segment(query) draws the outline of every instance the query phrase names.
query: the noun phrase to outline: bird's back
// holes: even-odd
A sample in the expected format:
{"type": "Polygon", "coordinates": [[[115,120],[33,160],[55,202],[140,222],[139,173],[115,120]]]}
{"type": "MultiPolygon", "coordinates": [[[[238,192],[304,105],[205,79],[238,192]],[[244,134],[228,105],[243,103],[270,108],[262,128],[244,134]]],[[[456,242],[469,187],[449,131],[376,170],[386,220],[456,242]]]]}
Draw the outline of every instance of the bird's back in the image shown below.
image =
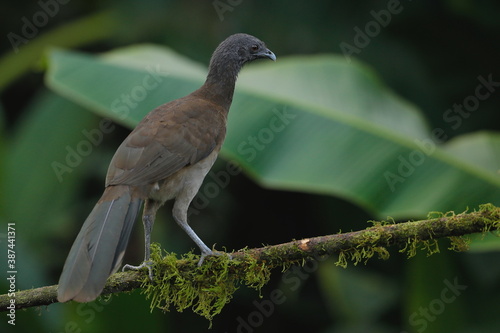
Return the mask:
{"type": "Polygon", "coordinates": [[[219,150],[226,133],[226,119],[227,111],[208,99],[204,99],[193,93],[187,96],[162,105],[150,112],[137,126],[122,143],[116,152],[110,164],[106,180],[106,186],[122,184],[138,186],[144,186],[165,179],[186,166],[195,164],[212,153],[215,149],[219,150]]]}

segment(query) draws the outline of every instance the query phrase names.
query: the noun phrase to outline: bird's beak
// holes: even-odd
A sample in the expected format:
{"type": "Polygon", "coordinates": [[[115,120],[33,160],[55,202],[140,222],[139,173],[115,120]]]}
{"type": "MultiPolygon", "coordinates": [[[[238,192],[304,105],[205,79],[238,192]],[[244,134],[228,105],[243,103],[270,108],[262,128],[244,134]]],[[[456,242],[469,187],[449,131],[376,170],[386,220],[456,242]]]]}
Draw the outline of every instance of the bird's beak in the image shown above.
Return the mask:
{"type": "Polygon", "coordinates": [[[265,51],[255,54],[259,57],[266,58],[272,59],[270,60],[276,61],[276,57],[274,53],[268,49],[266,49],[265,51]]]}

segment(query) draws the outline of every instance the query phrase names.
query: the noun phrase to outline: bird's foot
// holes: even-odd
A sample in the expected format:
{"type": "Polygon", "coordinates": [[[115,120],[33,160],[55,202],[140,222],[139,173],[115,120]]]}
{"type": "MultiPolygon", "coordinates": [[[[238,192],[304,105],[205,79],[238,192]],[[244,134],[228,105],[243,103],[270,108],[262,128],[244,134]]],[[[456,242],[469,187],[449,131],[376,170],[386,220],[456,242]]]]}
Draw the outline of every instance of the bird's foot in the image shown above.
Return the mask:
{"type": "Polygon", "coordinates": [[[123,266],[122,271],[131,270],[139,270],[145,267],[147,267],[149,272],[148,275],[150,279],[151,282],[153,282],[153,273],[152,269],[153,263],[152,261],[144,261],[141,265],[137,266],[135,266],[127,264],[123,266]]]}
{"type": "Polygon", "coordinates": [[[221,252],[210,250],[206,251],[203,251],[200,257],[200,259],[198,263],[198,266],[201,266],[207,256],[215,256],[226,255],[230,258],[228,259],[232,259],[232,257],[229,253],[221,252]]]}

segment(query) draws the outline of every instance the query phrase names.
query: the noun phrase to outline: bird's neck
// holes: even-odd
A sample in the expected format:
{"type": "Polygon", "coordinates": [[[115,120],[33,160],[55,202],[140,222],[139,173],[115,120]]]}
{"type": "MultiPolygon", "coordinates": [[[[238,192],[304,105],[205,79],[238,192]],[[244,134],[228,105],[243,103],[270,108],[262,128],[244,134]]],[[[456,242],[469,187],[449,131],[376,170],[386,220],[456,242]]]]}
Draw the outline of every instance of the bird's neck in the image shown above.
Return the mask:
{"type": "Polygon", "coordinates": [[[210,66],[207,78],[204,84],[200,89],[206,98],[226,108],[228,111],[231,104],[234,92],[237,76],[241,68],[241,66],[237,64],[232,65],[227,63],[222,66],[220,61],[213,61],[210,66]]]}

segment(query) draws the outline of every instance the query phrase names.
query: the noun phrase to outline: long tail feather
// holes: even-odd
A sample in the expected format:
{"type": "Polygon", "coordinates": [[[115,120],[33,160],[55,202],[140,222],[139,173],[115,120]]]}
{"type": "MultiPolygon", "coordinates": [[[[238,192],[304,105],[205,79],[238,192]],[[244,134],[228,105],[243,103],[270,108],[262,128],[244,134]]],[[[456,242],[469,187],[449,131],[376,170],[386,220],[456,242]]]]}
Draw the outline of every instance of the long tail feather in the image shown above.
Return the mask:
{"type": "Polygon", "coordinates": [[[106,282],[107,278],[119,268],[137,215],[142,203],[141,199],[133,196],[129,186],[111,186],[106,188],[105,192],[84,223],[68,255],[59,281],[58,292],[58,302],[65,302],[69,300],[74,300],[80,302],[88,302],[94,300],[101,292],[106,282]]]}

